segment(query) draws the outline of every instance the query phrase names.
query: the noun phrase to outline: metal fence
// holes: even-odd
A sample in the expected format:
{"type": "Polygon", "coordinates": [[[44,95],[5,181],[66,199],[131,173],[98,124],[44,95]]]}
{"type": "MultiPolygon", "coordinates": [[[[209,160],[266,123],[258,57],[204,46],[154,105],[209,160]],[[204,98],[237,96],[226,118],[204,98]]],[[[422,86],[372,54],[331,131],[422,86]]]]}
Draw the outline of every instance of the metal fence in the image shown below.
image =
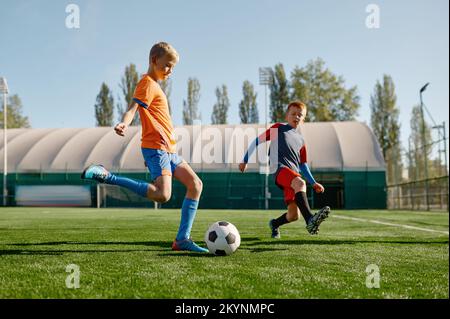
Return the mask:
{"type": "Polygon", "coordinates": [[[447,146],[448,140],[445,135],[445,125],[432,127],[440,129],[437,132],[430,130],[427,143],[423,145],[418,138],[410,137],[407,148],[403,148],[397,147],[397,151],[389,152],[385,158],[386,162],[388,209],[395,209],[428,210],[448,210],[449,194],[449,189],[447,153],[447,146]]]}
{"type": "Polygon", "coordinates": [[[424,210],[448,210],[448,193],[449,195],[448,186],[448,176],[444,176],[426,180],[412,181],[388,186],[388,209],[401,209],[424,210]]]}

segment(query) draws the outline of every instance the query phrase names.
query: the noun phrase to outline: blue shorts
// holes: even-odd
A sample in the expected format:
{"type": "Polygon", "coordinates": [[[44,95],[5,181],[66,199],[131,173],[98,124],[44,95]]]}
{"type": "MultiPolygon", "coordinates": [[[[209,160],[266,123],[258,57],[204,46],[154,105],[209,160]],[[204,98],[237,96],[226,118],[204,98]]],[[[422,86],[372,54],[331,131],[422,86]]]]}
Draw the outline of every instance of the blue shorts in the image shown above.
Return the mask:
{"type": "Polygon", "coordinates": [[[146,148],[141,148],[144,159],[147,166],[150,172],[152,181],[156,180],[160,176],[166,175],[171,177],[177,166],[181,164],[184,160],[176,153],[169,153],[163,150],[146,148]]]}

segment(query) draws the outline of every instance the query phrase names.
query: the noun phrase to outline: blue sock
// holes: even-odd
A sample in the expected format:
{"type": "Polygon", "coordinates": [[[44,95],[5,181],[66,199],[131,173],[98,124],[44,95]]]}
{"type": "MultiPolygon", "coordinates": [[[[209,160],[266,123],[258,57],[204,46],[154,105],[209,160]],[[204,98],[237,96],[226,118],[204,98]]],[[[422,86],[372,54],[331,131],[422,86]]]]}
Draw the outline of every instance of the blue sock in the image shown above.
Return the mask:
{"type": "Polygon", "coordinates": [[[177,241],[187,239],[190,237],[190,234],[197,210],[198,204],[199,202],[196,200],[185,198],[182,205],[181,215],[181,219],[179,229],[176,238],[177,241]]]}
{"type": "Polygon", "coordinates": [[[110,174],[107,179],[106,182],[108,184],[116,185],[124,187],[134,192],[143,197],[147,197],[148,185],[148,183],[144,181],[131,179],[131,178],[117,176],[113,174],[110,174]]]}

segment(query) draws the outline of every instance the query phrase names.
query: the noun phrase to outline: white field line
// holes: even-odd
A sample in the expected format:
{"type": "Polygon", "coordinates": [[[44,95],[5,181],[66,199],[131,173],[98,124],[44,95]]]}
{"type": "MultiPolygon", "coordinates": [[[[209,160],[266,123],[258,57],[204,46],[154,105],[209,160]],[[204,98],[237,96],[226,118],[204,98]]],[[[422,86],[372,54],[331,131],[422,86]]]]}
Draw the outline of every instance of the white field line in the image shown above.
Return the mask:
{"type": "Polygon", "coordinates": [[[329,215],[338,218],[351,220],[363,222],[368,222],[378,224],[404,228],[418,230],[430,232],[440,233],[444,234],[449,235],[449,231],[441,231],[432,229],[424,228],[401,224],[396,224],[384,222],[376,220],[367,219],[345,216],[333,214],[329,215]]]}

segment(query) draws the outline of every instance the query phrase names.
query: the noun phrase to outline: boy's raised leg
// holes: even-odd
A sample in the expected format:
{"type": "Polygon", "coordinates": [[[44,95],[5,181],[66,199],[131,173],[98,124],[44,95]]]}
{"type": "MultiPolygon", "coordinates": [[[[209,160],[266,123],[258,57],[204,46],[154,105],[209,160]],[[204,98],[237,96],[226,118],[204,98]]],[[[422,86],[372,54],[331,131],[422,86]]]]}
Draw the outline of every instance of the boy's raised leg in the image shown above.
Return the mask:
{"type": "Polygon", "coordinates": [[[313,235],[318,234],[320,224],[327,218],[328,218],[330,211],[331,213],[330,207],[326,206],[322,208],[319,211],[311,217],[306,227],[309,233],[313,235]]]}
{"type": "Polygon", "coordinates": [[[319,227],[322,222],[327,218],[330,212],[330,207],[326,206],[321,209],[314,215],[312,213],[307,199],[306,192],[300,191],[295,194],[296,202],[305,220],[306,224],[306,228],[308,232],[312,235],[318,234],[319,227]]]}
{"type": "Polygon", "coordinates": [[[296,193],[295,194],[295,200],[298,207],[306,223],[307,224],[313,215],[310,208],[307,198],[306,192],[304,191],[300,191],[296,193]]]}
{"type": "Polygon", "coordinates": [[[121,186],[126,188],[143,197],[145,197],[158,202],[165,202],[170,198],[171,192],[171,176],[161,176],[155,181],[155,185],[145,181],[114,175],[101,165],[91,165],[82,172],[81,179],[94,180],[98,182],[113,185],[121,186]]]}

